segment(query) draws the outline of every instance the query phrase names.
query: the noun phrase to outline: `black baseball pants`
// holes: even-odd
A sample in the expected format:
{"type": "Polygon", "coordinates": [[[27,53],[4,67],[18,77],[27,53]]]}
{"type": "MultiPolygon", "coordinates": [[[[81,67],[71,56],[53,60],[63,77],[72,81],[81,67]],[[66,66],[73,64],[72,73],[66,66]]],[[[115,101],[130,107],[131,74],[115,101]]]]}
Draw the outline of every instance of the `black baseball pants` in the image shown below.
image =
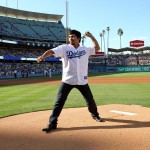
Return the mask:
{"type": "Polygon", "coordinates": [[[51,115],[49,121],[52,124],[57,124],[58,118],[62,110],[66,100],[68,96],[68,95],[73,88],[77,88],[80,91],[84,98],[88,107],[88,109],[92,116],[99,116],[97,109],[97,107],[95,101],[94,101],[92,93],[88,84],[82,85],[70,85],[66,83],[61,82],[63,83],[61,84],[58,92],[56,101],[51,115]]]}

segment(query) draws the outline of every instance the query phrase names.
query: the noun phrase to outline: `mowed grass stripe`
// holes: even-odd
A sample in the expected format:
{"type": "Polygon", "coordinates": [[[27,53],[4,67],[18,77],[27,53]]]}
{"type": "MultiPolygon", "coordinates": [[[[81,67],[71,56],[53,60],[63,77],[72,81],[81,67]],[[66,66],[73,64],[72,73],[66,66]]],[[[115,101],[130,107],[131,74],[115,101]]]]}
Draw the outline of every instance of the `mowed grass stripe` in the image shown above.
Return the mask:
{"type": "MultiPolygon", "coordinates": [[[[2,117],[4,115],[10,115],[10,113],[15,114],[20,113],[33,111],[45,109],[47,106],[47,110],[49,105],[48,105],[50,99],[52,99],[52,95],[49,94],[55,93],[53,94],[56,95],[56,88],[58,91],[58,85],[53,85],[52,87],[49,85],[43,85],[45,86],[37,85],[39,86],[31,85],[25,85],[23,86],[14,86],[13,85],[11,95],[8,91],[7,93],[7,87],[5,87],[6,95],[0,96],[0,117],[2,117]],[[19,89],[18,91],[15,89],[19,89]],[[48,103],[44,103],[47,101],[48,103]],[[14,90],[15,92],[12,91],[14,90]]],[[[1,93],[1,88],[0,91],[1,93]]],[[[54,100],[54,97],[53,98],[54,100]]]]}
{"type": "Polygon", "coordinates": [[[7,92],[7,88],[6,91],[5,95],[4,92],[1,96],[0,94],[0,100],[1,98],[0,104],[4,102],[6,102],[6,103],[13,100],[14,99],[18,100],[23,99],[25,100],[25,98],[30,99],[35,98],[33,97],[38,97],[42,96],[43,97],[45,93],[47,95],[51,90],[51,94],[54,91],[55,93],[56,89],[55,91],[56,87],[54,90],[52,88],[50,88],[50,85],[46,86],[39,86],[35,88],[33,88],[35,87],[31,85],[27,87],[21,86],[22,87],[15,86],[13,87],[11,92],[7,92]],[[14,88],[20,89],[22,90],[17,90],[14,88]]]}
{"type": "MultiPolygon", "coordinates": [[[[29,91],[30,89],[30,92],[32,87],[32,91],[35,89],[33,84],[33,86],[29,85],[31,86],[27,85],[14,85],[16,86],[12,86],[6,87],[8,86],[0,88],[1,95],[0,96],[4,96],[15,95],[19,93],[23,93],[29,91]]],[[[41,88],[40,85],[39,87],[41,88]]]]}
{"type": "Polygon", "coordinates": [[[140,83],[142,84],[121,84],[99,85],[91,85],[91,89],[93,89],[93,94],[98,104],[102,105],[107,104],[130,104],[141,105],[146,107],[150,107],[150,100],[150,84],[146,84],[140,83]]]}

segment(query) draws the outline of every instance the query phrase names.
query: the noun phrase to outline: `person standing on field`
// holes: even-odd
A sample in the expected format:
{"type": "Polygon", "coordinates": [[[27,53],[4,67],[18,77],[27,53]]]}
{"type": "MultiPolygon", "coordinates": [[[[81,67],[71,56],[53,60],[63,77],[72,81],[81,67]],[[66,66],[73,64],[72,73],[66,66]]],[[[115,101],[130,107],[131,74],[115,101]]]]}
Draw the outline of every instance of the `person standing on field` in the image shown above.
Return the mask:
{"type": "Polygon", "coordinates": [[[69,44],[64,44],[52,49],[48,50],[42,55],[37,58],[37,59],[38,64],[39,62],[44,61],[44,59],[53,55],[57,57],[61,57],[62,61],[63,68],[62,73],[62,82],[59,89],[54,107],[51,115],[49,119],[49,123],[47,127],[42,129],[42,131],[48,132],[57,128],[57,126],[58,118],[62,110],[69,93],[74,88],[78,89],[80,91],[84,98],[86,102],[89,112],[90,112],[93,119],[99,122],[104,122],[105,120],[99,116],[98,110],[90,88],[88,84],[88,59],[90,55],[94,54],[98,51],[100,50],[99,44],[98,43],[94,36],[89,32],[85,32],[84,36],[90,38],[94,46],[90,47],[82,46],[80,44],[81,38],[81,34],[79,31],[75,30],[71,30],[69,34],[69,44]]]}
{"type": "Polygon", "coordinates": [[[52,69],[50,67],[49,72],[49,76],[51,79],[52,75],[52,69]]]}

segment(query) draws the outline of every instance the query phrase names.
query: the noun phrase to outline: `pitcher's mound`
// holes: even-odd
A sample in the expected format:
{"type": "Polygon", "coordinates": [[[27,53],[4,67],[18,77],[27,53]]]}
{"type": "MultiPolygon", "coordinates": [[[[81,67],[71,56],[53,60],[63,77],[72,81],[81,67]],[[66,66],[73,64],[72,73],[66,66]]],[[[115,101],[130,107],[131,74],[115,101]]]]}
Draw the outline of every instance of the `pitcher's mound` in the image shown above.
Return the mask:
{"type": "Polygon", "coordinates": [[[42,128],[46,127],[48,123],[51,111],[43,111],[37,112],[18,115],[4,118],[0,119],[0,148],[3,150],[129,150],[127,149],[136,150],[150,150],[150,141],[149,143],[150,135],[150,109],[139,106],[117,105],[106,105],[104,106],[99,106],[98,108],[100,115],[106,119],[106,122],[97,122],[91,118],[87,108],[77,108],[63,109],[63,110],[59,118],[58,129],[47,134],[44,132],[42,132],[42,128]]]}

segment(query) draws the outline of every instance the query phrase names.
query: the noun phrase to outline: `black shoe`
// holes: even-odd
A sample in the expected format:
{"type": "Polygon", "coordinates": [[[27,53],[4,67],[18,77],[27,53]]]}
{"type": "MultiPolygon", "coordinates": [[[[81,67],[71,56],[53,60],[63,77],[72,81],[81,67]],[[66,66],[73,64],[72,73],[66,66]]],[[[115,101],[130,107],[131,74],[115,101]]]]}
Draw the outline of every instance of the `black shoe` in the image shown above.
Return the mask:
{"type": "Polygon", "coordinates": [[[49,124],[47,128],[44,128],[41,130],[46,132],[46,133],[56,129],[57,128],[57,124],[49,124]]]}
{"type": "Polygon", "coordinates": [[[100,116],[93,116],[92,118],[98,122],[105,122],[105,119],[103,118],[98,117],[100,116]]]}

